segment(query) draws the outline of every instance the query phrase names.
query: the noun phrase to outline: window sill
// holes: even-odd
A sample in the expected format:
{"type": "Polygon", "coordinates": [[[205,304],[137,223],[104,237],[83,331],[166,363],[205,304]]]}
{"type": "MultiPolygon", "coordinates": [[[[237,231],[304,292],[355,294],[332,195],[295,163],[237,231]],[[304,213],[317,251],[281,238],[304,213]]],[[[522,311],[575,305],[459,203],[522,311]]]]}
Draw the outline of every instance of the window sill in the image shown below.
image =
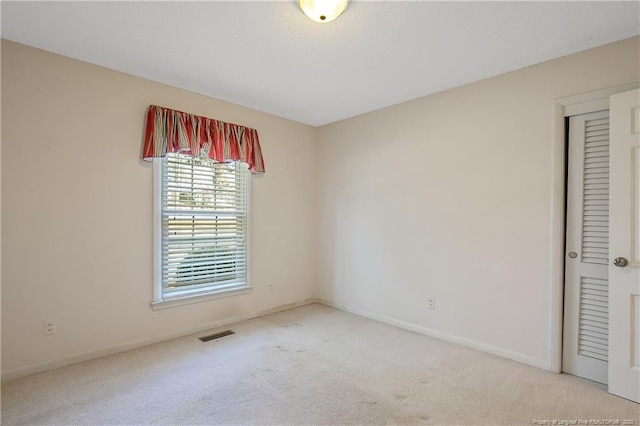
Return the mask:
{"type": "Polygon", "coordinates": [[[169,295],[165,296],[162,300],[156,300],[151,302],[151,307],[154,311],[191,304],[244,294],[248,293],[252,290],[252,286],[243,286],[241,287],[237,287],[197,292],[169,295]]]}

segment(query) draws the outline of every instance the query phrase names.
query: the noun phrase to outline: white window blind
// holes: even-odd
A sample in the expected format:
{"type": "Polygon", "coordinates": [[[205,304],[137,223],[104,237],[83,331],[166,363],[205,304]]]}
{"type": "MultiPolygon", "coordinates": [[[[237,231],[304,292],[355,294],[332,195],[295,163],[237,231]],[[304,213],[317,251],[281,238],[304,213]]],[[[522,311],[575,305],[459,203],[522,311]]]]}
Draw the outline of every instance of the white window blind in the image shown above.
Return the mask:
{"type": "Polygon", "coordinates": [[[196,158],[181,154],[168,154],[162,159],[161,174],[161,274],[163,298],[233,290],[248,287],[247,267],[248,203],[248,166],[242,162],[226,163],[216,163],[208,159],[196,158]]]}

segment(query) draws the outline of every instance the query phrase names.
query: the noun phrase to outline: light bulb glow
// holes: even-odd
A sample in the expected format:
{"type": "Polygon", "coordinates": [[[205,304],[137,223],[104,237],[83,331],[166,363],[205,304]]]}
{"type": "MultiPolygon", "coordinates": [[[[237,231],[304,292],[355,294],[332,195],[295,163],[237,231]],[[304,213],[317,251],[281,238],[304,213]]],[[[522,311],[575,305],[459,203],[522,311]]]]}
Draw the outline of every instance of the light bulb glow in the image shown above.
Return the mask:
{"type": "Polygon", "coordinates": [[[299,0],[299,8],[312,20],[319,23],[326,23],[335,20],[347,7],[348,0],[299,0]]]}

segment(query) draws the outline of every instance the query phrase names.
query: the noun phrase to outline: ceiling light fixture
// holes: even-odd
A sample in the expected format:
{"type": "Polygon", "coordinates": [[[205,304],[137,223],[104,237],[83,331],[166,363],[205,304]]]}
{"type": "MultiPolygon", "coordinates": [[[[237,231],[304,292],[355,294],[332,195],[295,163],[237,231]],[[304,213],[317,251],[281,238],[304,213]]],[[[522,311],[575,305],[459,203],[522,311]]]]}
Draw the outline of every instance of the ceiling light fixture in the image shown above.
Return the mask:
{"type": "Polygon", "coordinates": [[[319,23],[325,23],[330,22],[337,18],[347,7],[348,0],[299,0],[299,8],[312,20],[319,23]]]}

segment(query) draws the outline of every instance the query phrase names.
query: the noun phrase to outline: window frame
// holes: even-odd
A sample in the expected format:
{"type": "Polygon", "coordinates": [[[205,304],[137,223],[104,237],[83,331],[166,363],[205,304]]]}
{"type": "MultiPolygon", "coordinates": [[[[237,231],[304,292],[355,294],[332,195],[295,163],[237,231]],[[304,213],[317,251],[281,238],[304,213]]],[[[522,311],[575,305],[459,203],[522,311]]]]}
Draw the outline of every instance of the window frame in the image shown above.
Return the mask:
{"type": "Polygon", "coordinates": [[[153,235],[153,269],[152,273],[153,291],[151,306],[153,310],[161,309],[195,303],[247,293],[252,290],[250,269],[251,213],[251,173],[246,169],[247,176],[246,193],[246,238],[245,242],[246,258],[246,280],[242,286],[235,285],[229,288],[214,285],[192,289],[174,290],[167,294],[164,290],[162,273],[163,265],[162,251],[163,245],[162,217],[163,213],[162,196],[162,181],[164,158],[153,158],[152,166],[153,172],[153,215],[152,219],[153,235]]]}

